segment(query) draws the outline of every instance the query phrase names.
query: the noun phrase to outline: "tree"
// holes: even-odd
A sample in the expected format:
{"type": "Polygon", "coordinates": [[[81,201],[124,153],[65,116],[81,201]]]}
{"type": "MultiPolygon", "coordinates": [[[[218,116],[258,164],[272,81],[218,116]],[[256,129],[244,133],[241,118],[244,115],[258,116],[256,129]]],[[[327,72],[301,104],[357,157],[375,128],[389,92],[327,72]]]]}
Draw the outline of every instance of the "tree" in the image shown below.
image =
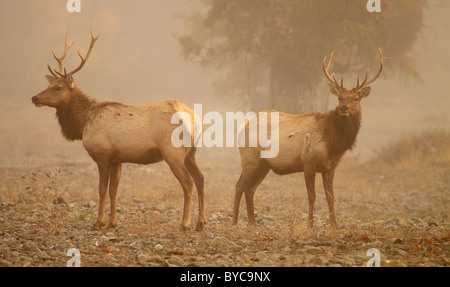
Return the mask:
{"type": "MultiPolygon", "coordinates": [[[[426,4],[425,0],[382,0],[382,13],[368,13],[365,1],[337,0],[200,0],[207,9],[205,14],[183,15],[190,32],[178,38],[185,60],[196,62],[204,68],[229,71],[224,79],[215,84],[216,94],[227,97],[238,95],[246,98],[251,104],[253,110],[271,108],[294,113],[302,113],[326,108],[328,94],[318,95],[318,85],[323,81],[322,66],[323,57],[337,47],[339,56],[335,57],[333,70],[336,74],[351,73],[363,75],[368,63],[377,63],[377,43],[383,48],[384,54],[394,59],[389,65],[392,74],[406,72],[410,75],[417,76],[413,59],[409,54],[423,25],[423,15],[426,4]]],[[[347,83],[347,88],[352,88],[355,83],[347,83]]]]}

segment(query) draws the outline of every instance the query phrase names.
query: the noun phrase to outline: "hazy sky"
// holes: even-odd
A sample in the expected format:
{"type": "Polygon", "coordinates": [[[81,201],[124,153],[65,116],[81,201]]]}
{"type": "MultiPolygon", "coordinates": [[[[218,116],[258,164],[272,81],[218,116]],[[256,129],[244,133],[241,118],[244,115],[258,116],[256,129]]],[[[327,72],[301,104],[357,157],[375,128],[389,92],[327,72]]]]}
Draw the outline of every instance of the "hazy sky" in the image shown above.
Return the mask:
{"type": "MultiPolygon", "coordinates": [[[[90,58],[81,72],[75,75],[76,84],[88,95],[96,99],[118,101],[128,104],[141,104],[176,98],[192,108],[194,103],[204,103],[205,110],[234,111],[244,107],[232,106],[233,101],[211,95],[211,82],[213,77],[194,64],[186,62],[181,58],[176,36],[184,33],[183,21],[175,16],[180,13],[193,13],[202,8],[197,0],[148,0],[144,1],[82,0],[82,12],[70,14],[66,10],[66,0],[0,0],[0,63],[2,68],[0,74],[0,156],[13,150],[20,152],[22,148],[13,143],[18,140],[25,144],[33,145],[33,138],[44,131],[51,133],[51,138],[58,139],[58,144],[66,144],[60,137],[53,110],[46,108],[37,109],[31,103],[31,97],[46,88],[48,84],[44,77],[47,72],[47,64],[56,65],[51,53],[52,47],[59,55],[63,50],[65,32],[69,32],[69,39],[85,54],[90,40],[89,28],[101,35],[90,58]]],[[[363,127],[359,136],[358,150],[369,150],[404,132],[417,131],[436,126],[449,126],[448,110],[450,106],[450,67],[448,27],[450,27],[450,6],[444,1],[434,1],[438,6],[433,5],[427,10],[425,21],[426,26],[412,53],[417,58],[419,72],[422,76],[421,82],[399,77],[392,79],[381,77],[373,86],[371,96],[363,101],[363,127]]],[[[65,62],[69,71],[79,64],[76,48],[72,48],[65,62]]],[[[336,105],[336,100],[330,97],[330,107],[336,105]]],[[[384,68],[389,70],[389,61],[384,68]]]]}

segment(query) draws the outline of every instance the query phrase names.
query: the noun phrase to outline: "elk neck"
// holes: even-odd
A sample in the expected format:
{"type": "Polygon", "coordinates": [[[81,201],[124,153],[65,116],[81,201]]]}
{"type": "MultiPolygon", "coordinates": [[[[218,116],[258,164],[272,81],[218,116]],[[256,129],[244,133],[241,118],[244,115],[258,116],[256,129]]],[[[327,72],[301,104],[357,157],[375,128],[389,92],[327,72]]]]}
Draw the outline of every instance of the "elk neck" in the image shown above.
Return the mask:
{"type": "Polygon", "coordinates": [[[96,104],[96,101],[88,97],[77,87],[75,87],[70,98],[69,102],[57,108],[56,115],[61,128],[61,132],[64,137],[65,138],[70,141],[77,140],[81,140],[83,135],[83,131],[88,119],[88,115],[93,106],[96,104]]]}
{"type": "Polygon", "coordinates": [[[356,142],[356,138],[360,128],[361,122],[361,113],[353,114],[346,116],[341,115],[338,108],[330,111],[325,115],[324,122],[324,129],[325,135],[327,139],[328,145],[328,149],[331,154],[342,154],[346,151],[352,149],[356,142]]]}

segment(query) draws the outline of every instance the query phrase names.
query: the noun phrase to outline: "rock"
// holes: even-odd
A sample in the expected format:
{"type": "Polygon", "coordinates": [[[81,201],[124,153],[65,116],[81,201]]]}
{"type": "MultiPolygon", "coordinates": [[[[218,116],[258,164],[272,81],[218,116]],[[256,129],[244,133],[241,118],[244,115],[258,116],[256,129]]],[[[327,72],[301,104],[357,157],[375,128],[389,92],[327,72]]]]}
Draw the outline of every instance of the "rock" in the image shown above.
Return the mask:
{"type": "Polygon", "coordinates": [[[13,267],[14,265],[8,261],[5,260],[0,258],[0,267],[13,267]]]}
{"type": "Polygon", "coordinates": [[[403,243],[403,239],[401,238],[392,238],[390,241],[391,244],[401,244],[403,243]]]}
{"type": "Polygon", "coordinates": [[[152,257],[151,256],[144,254],[140,254],[137,256],[137,260],[140,265],[148,265],[146,264],[153,261],[151,261],[152,257]]]}
{"type": "Polygon", "coordinates": [[[181,258],[175,255],[171,256],[168,260],[168,263],[178,266],[182,266],[186,264],[184,260],[181,258]]]}
{"type": "Polygon", "coordinates": [[[163,260],[159,266],[160,267],[169,267],[169,264],[167,260],[163,260]]]}
{"type": "Polygon", "coordinates": [[[54,205],[58,205],[63,204],[67,205],[66,200],[65,202],[64,198],[60,197],[56,197],[58,198],[54,200],[53,203],[54,205]]]}
{"type": "Polygon", "coordinates": [[[96,207],[96,203],[95,202],[91,200],[92,201],[89,201],[86,205],[86,207],[92,208],[96,207]]]}
{"type": "Polygon", "coordinates": [[[262,261],[266,259],[267,257],[267,256],[266,252],[258,251],[257,253],[256,251],[255,257],[256,261],[262,261]]]}
{"type": "Polygon", "coordinates": [[[446,267],[450,266],[450,261],[444,254],[443,256],[439,256],[437,259],[437,263],[441,266],[445,266],[446,267]]]}
{"type": "Polygon", "coordinates": [[[160,263],[164,260],[163,259],[162,257],[158,255],[153,255],[155,256],[151,256],[149,259],[150,262],[160,263]]]}
{"type": "Polygon", "coordinates": [[[236,244],[232,244],[234,245],[229,246],[229,250],[233,252],[241,252],[244,248],[241,246],[236,244]]]}
{"type": "Polygon", "coordinates": [[[436,221],[429,221],[428,224],[428,226],[432,227],[436,226],[440,226],[439,225],[436,221]]]}
{"type": "Polygon", "coordinates": [[[390,252],[394,255],[397,255],[404,256],[408,255],[408,252],[401,249],[396,248],[392,248],[390,252]]]}
{"type": "Polygon", "coordinates": [[[154,247],[155,250],[157,251],[161,251],[164,247],[160,244],[156,244],[154,247]]]}
{"type": "Polygon", "coordinates": [[[232,245],[236,245],[235,243],[228,239],[224,237],[215,237],[211,242],[212,245],[217,246],[223,246],[232,245]]]}
{"type": "Polygon", "coordinates": [[[331,259],[330,258],[330,262],[339,264],[343,266],[355,266],[355,261],[351,258],[347,256],[338,256],[331,259]]]}
{"type": "Polygon", "coordinates": [[[313,246],[307,246],[309,245],[301,247],[295,252],[300,254],[304,253],[316,255],[317,254],[319,254],[323,252],[322,248],[313,246]]]}

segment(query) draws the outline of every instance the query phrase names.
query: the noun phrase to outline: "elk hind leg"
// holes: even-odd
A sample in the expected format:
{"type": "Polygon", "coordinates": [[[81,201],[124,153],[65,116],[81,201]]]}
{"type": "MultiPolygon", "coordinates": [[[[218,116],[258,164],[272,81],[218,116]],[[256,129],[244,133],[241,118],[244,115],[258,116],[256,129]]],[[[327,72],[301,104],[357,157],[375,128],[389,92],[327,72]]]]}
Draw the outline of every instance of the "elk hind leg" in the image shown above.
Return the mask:
{"type": "MultiPolygon", "coordinates": [[[[182,187],[184,194],[184,207],[182,223],[180,229],[184,231],[189,229],[190,225],[190,212],[191,200],[193,184],[193,180],[183,160],[178,160],[176,156],[171,157],[165,157],[165,160],[182,187]]],[[[182,156],[178,158],[183,158],[182,156]]]]}
{"type": "Polygon", "coordinates": [[[116,212],[116,199],[121,173],[121,163],[119,163],[111,166],[110,173],[109,194],[110,198],[110,218],[108,226],[108,229],[112,229],[116,227],[117,223],[116,212]]]}
{"type": "Polygon", "coordinates": [[[109,163],[97,163],[99,172],[99,204],[98,215],[97,220],[93,227],[95,229],[99,231],[104,224],[105,218],[105,216],[106,194],[108,186],[110,170],[110,166],[109,163]]]}
{"type": "Polygon", "coordinates": [[[195,158],[196,148],[192,148],[185,160],[185,163],[188,170],[194,181],[198,194],[198,199],[199,209],[198,220],[196,229],[199,231],[203,230],[204,226],[206,223],[206,218],[204,214],[204,177],[197,165],[195,158]]]}
{"type": "Polygon", "coordinates": [[[270,169],[269,167],[261,163],[253,167],[247,168],[243,166],[242,172],[240,177],[236,185],[234,205],[233,219],[232,223],[237,224],[238,219],[239,207],[241,198],[243,193],[245,193],[246,202],[248,218],[248,225],[255,225],[254,206],[253,200],[256,189],[266,176],[270,169]]]}

